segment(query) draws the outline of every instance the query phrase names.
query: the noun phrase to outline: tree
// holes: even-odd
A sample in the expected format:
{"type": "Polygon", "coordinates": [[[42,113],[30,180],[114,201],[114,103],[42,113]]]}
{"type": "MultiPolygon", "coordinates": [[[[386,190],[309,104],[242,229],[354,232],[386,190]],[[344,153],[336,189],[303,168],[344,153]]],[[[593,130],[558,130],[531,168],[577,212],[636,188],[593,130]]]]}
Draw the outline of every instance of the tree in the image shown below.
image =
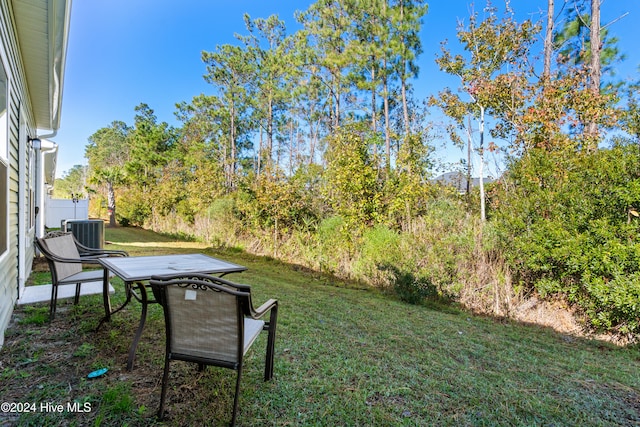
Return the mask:
{"type": "Polygon", "coordinates": [[[266,146],[263,150],[262,137],[258,154],[258,174],[262,168],[262,159],[266,162],[266,168],[273,171],[273,152],[274,138],[281,124],[285,121],[284,116],[291,102],[293,83],[298,71],[293,39],[286,36],[286,30],[284,22],[274,15],[266,19],[259,18],[252,20],[248,15],[244,15],[245,23],[249,36],[238,37],[245,43],[248,63],[251,76],[248,80],[249,91],[253,100],[252,107],[256,123],[260,124],[260,128],[266,135],[266,146]]]}
{"type": "MultiPolygon", "coordinates": [[[[601,50],[602,52],[601,37],[600,10],[600,4],[601,0],[591,0],[591,14],[590,37],[590,48],[591,52],[590,71],[590,85],[591,89],[594,94],[599,94],[600,90],[601,72],[601,50]]],[[[598,130],[592,127],[597,125],[591,122],[590,127],[590,133],[594,133],[598,130]]]]}
{"type": "MultiPolygon", "coordinates": [[[[389,171],[391,167],[391,129],[389,120],[390,112],[390,99],[389,83],[392,72],[391,23],[390,7],[387,0],[367,0],[358,2],[350,1],[345,3],[345,10],[351,24],[349,25],[351,34],[350,41],[345,48],[345,54],[352,59],[352,63],[348,70],[347,78],[355,93],[361,93],[370,97],[370,108],[365,107],[364,102],[359,106],[353,106],[369,114],[371,122],[370,129],[373,134],[378,134],[380,124],[384,127],[385,166],[389,171]],[[382,98],[382,112],[380,115],[378,102],[378,98],[382,98]]],[[[375,144],[372,148],[376,154],[378,149],[375,144]]]]}
{"type": "Polygon", "coordinates": [[[330,128],[330,118],[325,113],[325,101],[329,96],[329,91],[318,69],[313,66],[307,66],[305,57],[310,50],[306,38],[297,32],[293,37],[295,50],[300,62],[294,85],[292,89],[292,103],[290,114],[301,122],[301,131],[306,133],[308,144],[307,156],[309,165],[320,162],[322,136],[327,133],[330,128]]]}
{"type": "Polygon", "coordinates": [[[360,234],[366,227],[374,225],[379,218],[379,212],[381,205],[381,194],[377,178],[378,174],[377,158],[373,157],[369,149],[370,144],[371,132],[364,130],[362,124],[358,125],[349,124],[340,128],[339,132],[329,138],[329,147],[326,154],[327,161],[326,180],[326,194],[335,213],[343,218],[350,233],[360,234]]]}
{"type": "Polygon", "coordinates": [[[627,99],[627,106],[622,115],[621,120],[622,128],[636,139],[638,145],[640,146],[640,81],[628,84],[626,97],[627,99]]]}
{"type": "Polygon", "coordinates": [[[601,25],[600,18],[601,0],[574,0],[573,7],[568,9],[566,23],[555,36],[554,43],[559,55],[560,77],[582,72],[580,68],[587,69],[584,81],[584,88],[588,90],[585,96],[583,105],[577,105],[576,109],[580,122],[576,128],[584,133],[585,148],[591,150],[597,149],[600,136],[600,129],[607,126],[609,112],[617,91],[618,85],[602,77],[606,75],[615,76],[613,64],[624,59],[617,46],[618,39],[609,35],[608,25],[601,25]]]}
{"type": "Polygon", "coordinates": [[[130,149],[130,157],[125,166],[129,186],[125,195],[127,220],[133,224],[142,225],[157,207],[162,206],[162,202],[167,199],[166,194],[158,194],[159,184],[165,167],[170,163],[177,136],[176,131],[165,122],[158,122],[154,112],[147,104],[142,103],[135,108],[134,125],[128,135],[128,142],[130,149]]]}
{"type": "Polygon", "coordinates": [[[638,334],[640,330],[640,295],[638,262],[640,246],[637,240],[638,220],[634,214],[640,204],[640,159],[636,145],[623,142],[610,148],[591,152],[549,151],[537,149],[510,164],[505,184],[496,188],[494,216],[502,252],[516,281],[526,287],[536,290],[541,297],[562,298],[578,310],[595,328],[617,332],[638,334]]]}
{"type": "Polygon", "coordinates": [[[109,227],[116,227],[116,203],[115,188],[120,185],[126,183],[126,176],[122,168],[115,166],[104,167],[95,171],[92,179],[94,183],[105,186],[107,193],[107,206],[109,217],[109,227]]]}
{"type": "Polygon", "coordinates": [[[63,173],[63,177],[55,180],[54,191],[54,197],[67,199],[72,197],[72,195],[83,197],[87,195],[87,167],[80,165],[74,165],[71,169],[63,173]]]}
{"type": "Polygon", "coordinates": [[[176,157],[181,164],[183,174],[185,178],[183,185],[186,189],[190,204],[197,210],[206,208],[218,197],[225,193],[228,189],[225,175],[225,170],[227,162],[227,142],[226,111],[221,100],[214,96],[200,95],[193,98],[190,104],[182,103],[178,105],[177,118],[183,122],[179,139],[176,145],[176,157]]]}
{"type": "MultiPolygon", "coordinates": [[[[460,21],[458,28],[458,38],[468,57],[458,54],[454,55],[447,48],[446,41],[442,45],[442,55],[435,60],[442,70],[460,78],[462,89],[469,97],[469,101],[465,101],[458,95],[447,89],[439,94],[439,98],[433,98],[431,102],[440,106],[447,115],[452,118],[459,128],[464,128],[464,117],[470,113],[478,120],[479,143],[478,152],[479,156],[480,210],[482,220],[486,219],[483,174],[485,142],[485,114],[490,113],[497,115],[514,106],[509,104],[516,103],[519,109],[525,101],[520,97],[523,81],[528,72],[528,66],[525,61],[538,29],[529,19],[520,24],[514,21],[512,11],[506,3],[506,16],[500,22],[496,16],[497,10],[491,6],[484,9],[489,15],[480,23],[477,12],[472,13],[467,27],[460,21]]],[[[459,137],[451,134],[452,140],[459,141],[459,137]]],[[[471,135],[471,130],[467,128],[467,133],[471,135]]]]}
{"type": "Polygon", "coordinates": [[[307,65],[313,74],[322,80],[328,89],[330,103],[327,105],[330,119],[330,131],[335,130],[340,124],[343,113],[343,104],[346,100],[345,96],[349,90],[349,81],[347,77],[347,71],[351,64],[352,58],[346,54],[348,45],[352,42],[351,25],[347,8],[348,0],[319,0],[310,6],[308,10],[297,14],[296,17],[303,26],[302,34],[306,41],[305,54],[307,65]]]}
{"type": "Polygon", "coordinates": [[[399,76],[401,85],[401,95],[405,137],[411,135],[411,120],[410,122],[407,94],[409,85],[408,80],[418,76],[419,69],[416,62],[418,56],[422,53],[421,40],[419,36],[422,17],[428,12],[428,6],[424,0],[399,0],[393,11],[393,16],[392,25],[394,46],[399,49],[399,54],[395,62],[396,71],[399,76]]]}
{"type": "Polygon", "coordinates": [[[617,46],[618,38],[610,36],[608,27],[611,23],[603,26],[600,22],[600,6],[601,0],[589,0],[589,9],[587,9],[585,0],[573,0],[573,7],[567,8],[565,23],[554,35],[553,48],[558,54],[558,62],[562,73],[572,73],[576,67],[587,66],[592,74],[591,86],[599,85],[599,87],[608,82],[603,82],[601,78],[604,74],[614,75],[613,65],[625,58],[617,46]],[[596,75],[599,68],[600,76],[596,75]]]}
{"type": "Polygon", "coordinates": [[[243,147],[241,139],[245,137],[242,123],[243,119],[248,121],[247,114],[250,108],[251,101],[247,89],[247,85],[251,77],[250,62],[246,52],[240,46],[226,45],[218,46],[215,52],[202,52],[202,60],[206,64],[207,74],[203,75],[207,82],[213,84],[222,103],[225,119],[222,123],[224,126],[227,139],[225,169],[226,185],[229,190],[235,186],[235,178],[238,166],[239,152],[243,147]]]}
{"type": "Polygon", "coordinates": [[[129,159],[130,148],[128,138],[131,129],[123,122],[119,121],[115,121],[109,126],[98,130],[88,138],[88,144],[85,151],[85,156],[88,160],[89,166],[90,181],[96,184],[105,186],[107,194],[109,221],[110,226],[116,226],[116,205],[115,188],[125,182],[124,168],[129,159]]]}
{"type": "Polygon", "coordinates": [[[128,135],[130,151],[129,159],[125,165],[132,182],[144,192],[150,191],[150,187],[154,185],[163,167],[168,162],[167,153],[173,148],[176,138],[176,131],[165,122],[158,123],[154,111],[146,104],[142,103],[135,107],[134,125],[128,135]]]}

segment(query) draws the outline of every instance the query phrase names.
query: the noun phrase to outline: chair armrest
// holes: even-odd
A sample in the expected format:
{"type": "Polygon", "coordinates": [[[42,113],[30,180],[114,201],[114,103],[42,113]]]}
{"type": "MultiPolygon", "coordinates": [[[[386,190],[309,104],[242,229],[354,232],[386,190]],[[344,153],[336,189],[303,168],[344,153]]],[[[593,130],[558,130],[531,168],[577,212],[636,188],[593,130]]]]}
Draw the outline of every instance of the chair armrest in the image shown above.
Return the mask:
{"type": "Polygon", "coordinates": [[[50,253],[45,255],[45,257],[55,262],[66,263],[75,263],[86,264],[99,265],[98,257],[85,257],[81,256],[79,259],[73,258],[64,258],[50,253]]]}
{"type": "Polygon", "coordinates": [[[251,317],[255,319],[258,319],[262,317],[273,308],[277,308],[279,302],[275,299],[270,299],[264,303],[259,307],[256,309],[252,309],[251,312],[251,317]]]}
{"type": "Polygon", "coordinates": [[[84,256],[80,255],[80,261],[84,264],[100,265],[99,259],[103,258],[110,257],[110,255],[102,255],[88,256],[84,256]]]}
{"type": "Polygon", "coordinates": [[[224,281],[226,286],[229,286],[239,291],[244,292],[251,293],[251,287],[250,285],[234,283],[232,282],[224,281]]]}
{"type": "Polygon", "coordinates": [[[66,263],[97,263],[97,260],[93,259],[73,258],[66,258],[55,255],[51,253],[46,253],[41,251],[45,257],[46,258],[50,260],[55,262],[66,263]]]}
{"type": "Polygon", "coordinates": [[[121,250],[115,250],[93,249],[89,248],[87,251],[84,247],[79,247],[79,252],[82,258],[87,258],[92,257],[96,258],[100,257],[117,256],[121,256],[125,257],[128,256],[128,252],[121,250]]]}
{"type": "Polygon", "coordinates": [[[66,263],[76,263],[95,264],[99,264],[98,260],[102,256],[80,256],[80,258],[69,258],[61,257],[50,252],[43,250],[41,246],[40,249],[41,253],[48,259],[55,262],[66,263]]]}
{"type": "Polygon", "coordinates": [[[128,257],[129,255],[126,251],[120,250],[100,250],[102,251],[90,254],[90,256],[103,257],[109,257],[113,256],[118,257],[118,256],[123,257],[128,257]]]}
{"type": "Polygon", "coordinates": [[[112,250],[92,248],[86,246],[79,242],[74,235],[73,239],[79,252],[81,257],[92,256],[107,256],[111,255],[120,256],[128,256],[128,252],[121,250],[112,250]]]}
{"type": "Polygon", "coordinates": [[[251,285],[241,284],[229,281],[221,277],[214,277],[215,281],[219,282],[224,285],[229,286],[243,292],[249,292],[250,294],[251,289],[251,285]]]}

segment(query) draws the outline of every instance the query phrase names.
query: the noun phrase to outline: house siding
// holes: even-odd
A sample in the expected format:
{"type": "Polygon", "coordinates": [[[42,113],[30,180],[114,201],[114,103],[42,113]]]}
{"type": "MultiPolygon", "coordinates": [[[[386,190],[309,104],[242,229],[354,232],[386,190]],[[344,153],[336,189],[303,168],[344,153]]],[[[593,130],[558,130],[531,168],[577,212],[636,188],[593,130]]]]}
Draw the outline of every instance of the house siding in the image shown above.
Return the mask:
{"type": "MultiPolygon", "coordinates": [[[[20,237],[20,230],[19,223],[21,219],[20,209],[24,209],[28,201],[19,199],[28,192],[20,191],[21,187],[27,186],[30,171],[26,168],[21,171],[19,158],[22,149],[22,155],[28,154],[25,133],[35,135],[35,128],[31,112],[31,106],[28,101],[24,70],[18,48],[14,23],[12,18],[11,7],[7,0],[0,0],[0,52],[8,80],[8,106],[7,110],[8,142],[7,156],[9,180],[8,184],[9,220],[9,248],[8,253],[0,259],[0,347],[4,341],[4,333],[9,323],[14,306],[18,297],[19,281],[19,263],[24,263],[27,278],[31,268],[33,253],[33,246],[27,244],[24,259],[19,259],[19,244],[25,245],[27,236],[20,237]],[[20,127],[22,122],[24,127],[21,136],[20,127]]],[[[27,217],[22,215],[23,219],[27,217]]]]}
{"type": "MultiPolygon", "coordinates": [[[[18,237],[24,246],[23,259],[19,262],[23,264],[23,269],[19,271],[19,275],[18,280],[21,287],[24,285],[32,270],[33,262],[35,255],[35,246],[34,242],[35,234],[35,214],[34,210],[35,204],[35,170],[32,169],[35,163],[30,161],[30,157],[35,157],[35,153],[29,146],[27,141],[29,133],[25,121],[24,107],[20,103],[19,115],[19,150],[22,157],[21,161],[23,165],[19,167],[19,172],[22,185],[21,191],[19,191],[19,198],[21,213],[18,218],[19,222],[19,232],[18,237]]],[[[20,298],[21,294],[17,296],[20,298]]]]}

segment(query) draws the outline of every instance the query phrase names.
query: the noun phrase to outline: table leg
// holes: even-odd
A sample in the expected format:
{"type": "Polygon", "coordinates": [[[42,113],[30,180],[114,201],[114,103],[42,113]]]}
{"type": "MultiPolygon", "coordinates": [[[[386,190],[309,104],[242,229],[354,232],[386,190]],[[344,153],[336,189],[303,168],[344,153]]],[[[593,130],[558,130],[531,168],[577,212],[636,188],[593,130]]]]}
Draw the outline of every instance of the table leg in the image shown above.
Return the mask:
{"type": "Polygon", "coordinates": [[[141,316],[139,324],[133,341],[130,348],[127,364],[127,371],[131,371],[133,368],[137,346],[142,334],[146,320],[148,303],[148,299],[146,289],[142,282],[135,282],[140,292],[141,312],[141,316]]]}
{"type": "Polygon", "coordinates": [[[126,297],[125,301],[121,306],[114,310],[111,310],[111,307],[109,293],[109,271],[105,268],[105,274],[103,286],[103,297],[105,312],[105,316],[101,320],[95,330],[99,330],[102,324],[106,322],[110,321],[112,315],[118,312],[124,308],[131,300],[132,292],[131,288],[131,284],[125,282],[125,293],[126,297]]]}
{"type": "Polygon", "coordinates": [[[103,268],[104,272],[103,279],[103,299],[105,311],[105,317],[102,321],[109,321],[111,313],[111,308],[109,292],[109,271],[107,268],[103,268]]]}

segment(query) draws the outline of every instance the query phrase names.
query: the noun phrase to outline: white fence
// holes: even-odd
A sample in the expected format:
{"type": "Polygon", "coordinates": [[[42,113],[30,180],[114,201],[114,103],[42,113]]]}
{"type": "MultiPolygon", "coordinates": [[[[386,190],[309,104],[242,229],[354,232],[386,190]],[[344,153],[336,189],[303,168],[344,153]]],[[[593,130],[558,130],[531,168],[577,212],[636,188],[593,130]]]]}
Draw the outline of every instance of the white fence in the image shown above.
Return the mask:
{"type": "Polygon", "coordinates": [[[45,204],[45,226],[49,228],[59,228],[61,225],[61,221],[69,219],[88,219],[88,207],[89,203],[88,199],[80,199],[75,203],[70,199],[57,199],[47,198],[45,204]]]}

